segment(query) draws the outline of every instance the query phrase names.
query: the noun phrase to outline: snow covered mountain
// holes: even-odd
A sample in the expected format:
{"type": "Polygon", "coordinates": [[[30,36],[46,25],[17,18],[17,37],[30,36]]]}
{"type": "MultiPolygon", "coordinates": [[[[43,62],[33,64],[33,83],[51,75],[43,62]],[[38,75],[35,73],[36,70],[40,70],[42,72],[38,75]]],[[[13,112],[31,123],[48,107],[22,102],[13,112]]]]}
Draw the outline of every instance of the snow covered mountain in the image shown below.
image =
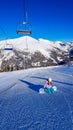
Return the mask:
{"type": "Polygon", "coordinates": [[[66,63],[67,63],[69,59],[68,57],[68,53],[69,49],[73,46],[73,42],[64,44],[63,43],[59,41],[53,42],[48,40],[42,39],[37,40],[33,38],[28,36],[23,36],[25,37],[21,37],[16,39],[10,39],[2,41],[0,41],[0,70],[3,71],[9,71],[27,68],[38,67],[45,66],[56,65],[63,61],[66,63]]]}

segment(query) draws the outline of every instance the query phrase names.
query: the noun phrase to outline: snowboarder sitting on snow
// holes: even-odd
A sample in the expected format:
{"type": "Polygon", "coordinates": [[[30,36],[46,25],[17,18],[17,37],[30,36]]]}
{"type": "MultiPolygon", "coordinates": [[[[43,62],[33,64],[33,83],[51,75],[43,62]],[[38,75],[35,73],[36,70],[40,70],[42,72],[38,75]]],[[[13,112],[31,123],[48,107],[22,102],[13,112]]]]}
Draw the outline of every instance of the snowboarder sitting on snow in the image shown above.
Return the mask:
{"type": "Polygon", "coordinates": [[[48,93],[54,93],[54,90],[52,84],[52,79],[50,78],[49,77],[44,86],[44,91],[48,93]]]}

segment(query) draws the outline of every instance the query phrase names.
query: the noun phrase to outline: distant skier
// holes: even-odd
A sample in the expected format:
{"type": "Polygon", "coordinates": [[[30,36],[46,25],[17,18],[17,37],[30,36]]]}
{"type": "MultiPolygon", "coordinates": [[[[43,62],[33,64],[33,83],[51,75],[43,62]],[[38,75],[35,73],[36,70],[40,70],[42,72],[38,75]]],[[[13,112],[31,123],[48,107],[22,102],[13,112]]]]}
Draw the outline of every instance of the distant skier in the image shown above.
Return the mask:
{"type": "Polygon", "coordinates": [[[44,86],[44,91],[48,93],[54,93],[54,90],[52,84],[52,79],[50,78],[49,77],[44,86]]]}

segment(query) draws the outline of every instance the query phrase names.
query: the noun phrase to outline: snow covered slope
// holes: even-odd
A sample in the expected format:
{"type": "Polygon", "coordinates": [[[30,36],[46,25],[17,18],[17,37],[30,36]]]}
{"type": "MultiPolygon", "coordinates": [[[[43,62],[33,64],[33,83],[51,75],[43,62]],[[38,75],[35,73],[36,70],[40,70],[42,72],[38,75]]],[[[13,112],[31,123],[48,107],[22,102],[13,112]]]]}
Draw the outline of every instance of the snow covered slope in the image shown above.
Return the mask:
{"type": "Polygon", "coordinates": [[[51,67],[34,69],[30,69],[22,71],[18,71],[5,73],[0,73],[0,129],[3,130],[73,130],[73,66],[64,66],[60,67],[51,67]],[[56,85],[58,89],[56,93],[52,94],[46,94],[48,93],[42,94],[44,95],[39,94],[39,88],[43,87],[43,86],[45,82],[48,77],[51,77],[53,80],[53,85],[56,85]]]}

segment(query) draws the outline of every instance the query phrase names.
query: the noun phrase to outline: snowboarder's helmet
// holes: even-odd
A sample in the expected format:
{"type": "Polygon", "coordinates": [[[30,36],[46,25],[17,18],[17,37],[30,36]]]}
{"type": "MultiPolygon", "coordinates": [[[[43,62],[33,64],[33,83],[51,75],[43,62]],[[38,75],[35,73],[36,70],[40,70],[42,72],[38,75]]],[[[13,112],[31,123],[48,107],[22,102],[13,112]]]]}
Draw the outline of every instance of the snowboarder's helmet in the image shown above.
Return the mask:
{"type": "Polygon", "coordinates": [[[52,82],[52,79],[50,78],[47,80],[50,82],[52,82]]]}

